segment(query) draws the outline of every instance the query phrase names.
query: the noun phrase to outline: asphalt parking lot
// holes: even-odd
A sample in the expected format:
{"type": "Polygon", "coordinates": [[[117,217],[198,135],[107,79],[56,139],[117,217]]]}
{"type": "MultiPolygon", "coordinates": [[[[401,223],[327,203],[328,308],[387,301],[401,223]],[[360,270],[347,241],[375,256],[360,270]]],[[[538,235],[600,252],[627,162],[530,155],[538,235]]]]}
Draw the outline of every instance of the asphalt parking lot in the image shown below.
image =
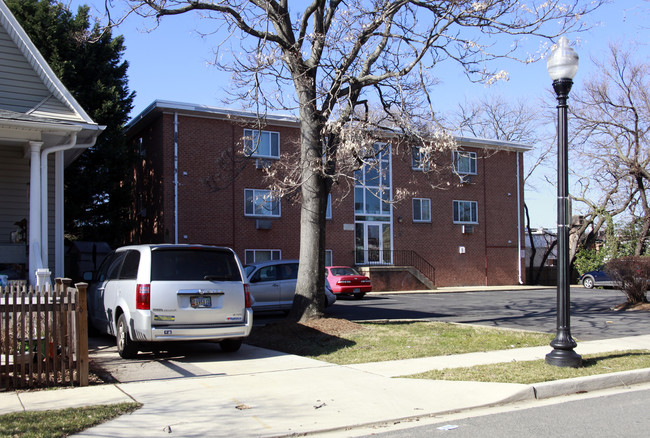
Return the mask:
{"type": "MultiPolygon", "coordinates": [[[[328,312],[328,316],[355,320],[377,320],[412,319],[463,323],[556,333],[556,288],[542,288],[537,289],[459,292],[448,293],[406,294],[369,294],[362,300],[339,299],[328,312]]],[[[613,307],[624,302],[626,298],[620,291],[611,289],[588,289],[578,286],[571,288],[571,327],[573,336],[577,339],[588,340],[605,339],[646,334],[650,333],[650,312],[638,311],[613,311],[613,307]]]]}

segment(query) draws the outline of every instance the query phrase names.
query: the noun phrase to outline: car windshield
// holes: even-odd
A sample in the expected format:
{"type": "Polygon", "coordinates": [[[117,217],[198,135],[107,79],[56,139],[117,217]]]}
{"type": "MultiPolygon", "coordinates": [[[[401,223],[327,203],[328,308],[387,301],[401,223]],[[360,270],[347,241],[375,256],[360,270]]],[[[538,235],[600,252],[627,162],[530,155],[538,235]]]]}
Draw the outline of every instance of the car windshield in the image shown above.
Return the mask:
{"type": "Polygon", "coordinates": [[[331,273],[335,276],[354,275],[360,275],[357,271],[352,268],[348,267],[345,267],[341,268],[334,268],[330,269],[331,273]]]}
{"type": "Polygon", "coordinates": [[[152,264],[151,281],[196,281],[200,280],[221,281],[241,281],[241,275],[232,252],[216,249],[191,248],[173,249],[162,248],[152,251],[152,264]]]}

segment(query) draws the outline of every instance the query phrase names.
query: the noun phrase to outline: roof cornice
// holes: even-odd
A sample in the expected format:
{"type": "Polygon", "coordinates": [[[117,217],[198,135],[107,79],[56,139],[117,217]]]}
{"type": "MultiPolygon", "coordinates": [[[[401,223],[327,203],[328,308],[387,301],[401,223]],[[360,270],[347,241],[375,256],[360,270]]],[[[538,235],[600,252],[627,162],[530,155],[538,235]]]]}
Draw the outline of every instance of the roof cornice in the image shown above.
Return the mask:
{"type": "MultiPolygon", "coordinates": [[[[161,100],[155,100],[138,115],[126,124],[126,129],[130,130],[142,120],[155,113],[169,114],[178,113],[198,117],[247,121],[248,120],[255,120],[260,116],[268,125],[300,128],[300,120],[297,116],[274,114],[265,114],[261,115],[251,111],[227,109],[212,106],[161,100]]],[[[462,147],[470,147],[474,148],[526,152],[532,150],[533,146],[515,142],[458,136],[451,137],[462,147]]],[[[390,136],[399,137],[399,133],[391,133],[390,136]]]]}
{"type": "Polygon", "coordinates": [[[490,139],[456,136],[454,138],[459,145],[465,147],[471,147],[487,149],[506,150],[511,151],[524,152],[532,150],[533,146],[521,143],[508,141],[490,139]]]}
{"type": "Polygon", "coordinates": [[[163,100],[155,100],[139,114],[132,119],[126,126],[127,131],[137,124],[142,120],[155,113],[181,113],[187,115],[226,120],[253,121],[261,118],[270,125],[279,126],[299,127],[300,122],[299,118],[291,115],[273,114],[261,114],[250,111],[229,109],[205,105],[194,104],[163,100]]]}

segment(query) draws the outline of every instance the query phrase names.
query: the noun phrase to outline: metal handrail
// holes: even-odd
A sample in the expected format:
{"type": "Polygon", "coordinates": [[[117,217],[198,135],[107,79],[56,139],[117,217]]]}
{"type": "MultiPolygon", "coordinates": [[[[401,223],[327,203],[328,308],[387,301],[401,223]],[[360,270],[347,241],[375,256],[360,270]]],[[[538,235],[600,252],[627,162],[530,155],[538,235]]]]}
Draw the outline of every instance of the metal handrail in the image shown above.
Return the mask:
{"type": "MultiPolygon", "coordinates": [[[[412,266],[420,272],[435,285],[435,267],[415,251],[413,250],[364,250],[363,255],[364,263],[357,263],[357,266],[412,266]],[[368,261],[371,259],[377,259],[373,261],[368,261]]],[[[354,255],[359,255],[362,251],[356,251],[354,255]]]]}

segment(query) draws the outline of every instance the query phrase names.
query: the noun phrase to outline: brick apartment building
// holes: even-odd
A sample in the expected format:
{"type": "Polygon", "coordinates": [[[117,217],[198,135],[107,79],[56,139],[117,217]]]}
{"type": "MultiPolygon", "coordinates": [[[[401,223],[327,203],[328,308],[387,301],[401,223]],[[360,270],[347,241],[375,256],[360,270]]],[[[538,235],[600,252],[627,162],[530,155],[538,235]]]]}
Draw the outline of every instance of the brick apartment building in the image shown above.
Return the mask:
{"type": "MultiPolygon", "coordinates": [[[[370,273],[374,290],[389,289],[413,290],[430,287],[515,284],[525,281],[523,213],[523,154],[532,147],[520,144],[482,139],[456,138],[461,148],[444,159],[454,163],[456,173],[449,172],[450,186],[444,189],[432,189],[410,148],[390,148],[381,156],[384,173],[379,177],[363,170],[355,176],[367,179],[365,187],[333,187],[328,207],[326,255],[328,264],[356,266],[370,273]],[[384,203],[369,194],[377,184],[391,195],[398,187],[406,187],[412,196],[395,203],[384,203]]],[[[245,263],[270,259],[290,259],[299,257],[300,206],[289,199],[271,199],[261,168],[281,154],[299,148],[299,122],[291,116],[267,116],[263,127],[258,127],[254,114],[212,107],[157,100],[130,122],[127,135],[140,154],[140,163],[134,171],[137,189],[134,212],[137,225],[131,237],[132,242],[204,243],[232,247],[245,263]],[[241,153],[245,140],[258,134],[262,136],[254,156],[244,158],[241,153]]]]}

